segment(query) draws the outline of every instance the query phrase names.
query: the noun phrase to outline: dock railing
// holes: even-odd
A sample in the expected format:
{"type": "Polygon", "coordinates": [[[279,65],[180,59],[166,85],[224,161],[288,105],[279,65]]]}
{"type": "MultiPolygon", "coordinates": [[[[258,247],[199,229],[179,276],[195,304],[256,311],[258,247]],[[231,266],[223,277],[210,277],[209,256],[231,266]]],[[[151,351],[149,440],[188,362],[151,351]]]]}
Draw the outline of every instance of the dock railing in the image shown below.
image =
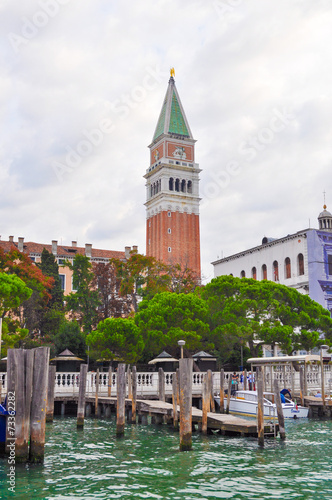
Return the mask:
{"type": "MultiPolygon", "coordinates": [[[[70,396],[78,395],[79,387],[79,373],[75,372],[56,372],[55,379],[55,396],[65,395],[70,396]]],[[[158,372],[137,372],[137,397],[141,399],[145,397],[157,397],[158,391],[158,372]]],[[[312,366],[307,370],[306,377],[306,390],[307,394],[313,394],[321,388],[321,371],[318,367],[312,366]]],[[[202,393],[203,381],[205,372],[194,372],[192,375],[192,394],[199,397],[202,393]]],[[[278,379],[280,388],[284,387],[290,389],[292,386],[291,375],[285,370],[278,372],[274,372],[273,377],[278,379]]],[[[99,372],[99,392],[100,396],[107,395],[108,391],[109,377],[108,372],[99,372]]],[[[326,394],[331,394],[332,386],[332,369],[331,365],[325,365],[324,370],[325,390],[326,394]]],[[[90,371],[87,375],[87,384],[86,391],[87,395],[94,395],[96,390],[96,372],[90,371]]],[[[165,393],[168,397],[172,395],[172,382],[174,373],[170,372],[165,372],[165,393]]],[[[2,399],[7,390],[7,372],[0,372],[0,379],[2,399]]],[[[220,388],[220,372],[213,372],[213,389],[215,394],[219,394],[220,388]]],[[[300,387],[300,377],[298,371],[293,374],[293,384],[295,392],[299,391],[300,387]]],[[[116,383],[117,377],[116,372],[111,374],[111,394],[116,396],[116,383]]],[[[271,384],[271,376],[268,371],[265,376],[265,390],[269,392],[271,384]]],[[[228,387],[229,378],[232,376],[232,372],[224,372],[224,390],[228,387]]],[[[243,390],[243,383],[239,383],[238,388],[243,390]]],[[[237,371],[240,379],[241,373],[237,371]]]]}

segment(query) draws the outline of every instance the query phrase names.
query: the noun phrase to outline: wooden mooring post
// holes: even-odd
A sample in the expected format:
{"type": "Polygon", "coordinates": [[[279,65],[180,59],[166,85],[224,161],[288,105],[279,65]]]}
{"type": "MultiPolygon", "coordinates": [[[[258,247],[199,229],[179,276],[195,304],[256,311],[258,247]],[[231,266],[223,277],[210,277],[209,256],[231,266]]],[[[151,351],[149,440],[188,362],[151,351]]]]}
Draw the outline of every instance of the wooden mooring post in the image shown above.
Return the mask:
{"type": "Polygon", "coordinates": [[[108,373],[108,397],[111,397],[112,389],[112,368],[113,367],[109,366],[108,373]]]}
{"type": "Polygon", "coordinates": [[[299,371],[300,381],[300,394],[301,404],[303,407],[304,403],[304,383],[304,372],[303,367],[300,367],[299,371]]]}
{"type": "Polygon", "coordinates": [[[165,377],[164,370],[161,368],[159,368],[158,373],[158,399],[161,401],[165,401],[165,377]]]}
{"type": "Polygon", "coordinates": [[[279,426],[279,430],[280,438],[283,440],[287,439],[286,438],[284,419],[284,415],[283,413],[281,400],[279,384],[277,379],[275,377],[274,382],[274,395],[277,411],[278,420],[279,426]]]}
{"type": "Polygon", "coordinates": [[[192,450],[192,382],[193,358],[183,358],[179,360],[180,397],[180,451],[192,450]]]}
{"type": "Polygon", "coordinates": [[[99,367],[96,372],[95,387],[95,415],[98,416],[98,408],[99,390],[99,367]]]}
{"type": "Polygon", "coordinates": [[[258,401],[257,416],[257,424],[258,438],[258,442],[259,446],[264,446],[264,410],[263,387],[263,376],[264,376],[262,372],[261,367],[257,367],[257,397],[258,401]]]}
{"type": "Polygon", "coordinates": [[[207,416],[208,412],[210,409],[210,398],[209,383],[207,374],[204,374],[202,392],[202,418],[201,431],[203,434],[207,434],[207,420],[208,420],[207,416]]]}
{"type": "Polygon", "coordinates": [[[47,403],[46,422],[53,422],[54,412],[54,399],[55,383],[56,369],[56,365],[49,365],[48,382],[47,403]]]}
{"type": "Polygon", "coordinates": [[[231,396],[232,380],[230,375],[229,374],[228,387],[227,399],[226,408],[226,414],[229,414],[230,400],[231,396]]]}
{"type": "Polygon", "coordinates": [[[221,369],[220,374],[220,408],[219,412],[223,414],[225,410],[224,407],[224,369],[221,369]]]}
{"type": "Polygon", "coordinates": [[[174,373],[172,379],[172,394],[173,414],[173,424],[174,428],[178,428],[178,413],[177,409],[178,403],[178,393],[179,395],[178,386],[178,378],[177,373],[174,373]]]}
{"type": "Polygon", "coordinates": [[[87,370],[88,366],[87,364],[80,364],[79,386],[78,404],[77,411],[77,427],[79,428],[83,428],[84,424],[85,401],[86,393],[87,370]]]}
{"type": "Polygon", "coordinates": [[[27,462],[29,458],[30,424],[30,418],[34,354],[34,350],[25,351],[22,349],[9,349],[7,355],[7,408],[9,412],[9,417],[7,417],[6,452],[10,453],[14,445],[15,453],[15,462],[27,462]]]}
{"type": "Polygon", "coordinates": [[[215,412],[215,403],[214,398],[213,379],[213,374],[211,369],[207,370],[207,375],[208,385],[210,404],[209,411],[212,411],[214,414],[215,412]]]}
{"type": "Polygon", "coordinates": [[[132,381],[132,397],[131,395],[132,403],[132,418],[131,420],[133,424],[136,424],[136,411],[137,391],[137,371],[136,366],[133,366],[131,375],[132,381]]]}
{"type": "Polygon", "coordinates": [[[125,419],[125,403],[126,389],[125,364],[119,363],[117,370],[117,413],[116,432],[116,436],[120,437],[124,435],[125,419]]]}

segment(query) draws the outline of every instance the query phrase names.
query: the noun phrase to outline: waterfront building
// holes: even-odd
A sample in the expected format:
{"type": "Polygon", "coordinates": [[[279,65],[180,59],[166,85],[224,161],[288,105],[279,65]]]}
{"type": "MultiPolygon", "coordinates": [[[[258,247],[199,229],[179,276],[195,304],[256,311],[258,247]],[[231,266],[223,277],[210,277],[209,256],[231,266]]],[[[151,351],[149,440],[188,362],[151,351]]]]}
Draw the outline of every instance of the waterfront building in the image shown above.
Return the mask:
{"type": "Polygon", "coordinates": [[[92,263],[108,263],[110,259],[114,258],[122,260],[130,259],[130,252],[138,252],[138,246],[129,247],[125,247],[125,251],[120,251],[100,249],[93,248],[92,244],[87,244],[83,247],[79,247],[76,241],[72,241],[71,245],[66,245],[58,244],[58,240],[52,240],[51,244],[45,244],[33,242],[25,242],[23,237],[19,237],[17,241],[14,241],[14,236],[9,236],[9,241],[0,241],[0,247],[7,253],[12,247],[16,248],[21,252],[27,254],[32,261],[37,263],[41,261],[41,255],[44,248],[48,251],[53,254],[59,266],[59,274],[63,291],[66,296],[74,290],[72,280],[72,271],[65,265],[65,261],[73,262],[75,255],[79,254],[88,257],[92,263]]]}
{"type": "Polygon", "coordinates": [[[150,148],[150,159],[149,166],[144,176],[146,180],[146,254],[162,261],[167,264],[178,264],[191,268],[199,277],[201,272],[200,261],[199,194],[199,166],[195,161],[195,142],[176,87],[174,77],[174,70],[171,70],[171,75],[168,86],[150,148]]]}
{"type": "Polygon", "coordinates": [[[318,217],[319,229],[309,228],[277,239],[264,237],[261,244],[255,247],[212,262],[214,269],[214,276],[228,275],[251,278],[259,280],[270,280],[296,289],[300,292],[306,294],[326,308],[332,313],[332,216],[325,204],[323,210],[318,217]]]}

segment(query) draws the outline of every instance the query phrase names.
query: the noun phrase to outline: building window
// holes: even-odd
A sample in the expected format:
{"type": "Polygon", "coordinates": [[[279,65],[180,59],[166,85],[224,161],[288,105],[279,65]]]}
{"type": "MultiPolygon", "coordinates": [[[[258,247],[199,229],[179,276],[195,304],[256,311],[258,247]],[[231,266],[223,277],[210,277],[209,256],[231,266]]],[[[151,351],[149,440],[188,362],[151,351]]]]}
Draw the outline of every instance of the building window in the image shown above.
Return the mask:
{"type": "Polygon", "coordinates": [[[262,266],[262,278],[263,280],[267,280],[267,267],[264,263],[262,266]]]}
{"type": "Polygon", "coordinates": [[[65,259],[60,259],[59,257],[58,262],[59,265],[64,265],[65,263],[65,259]]]}
{"type": "Polygon", "coordinates": [[[150,246],[150,240],[149,238],[148,243],[150,246]]]}
{"type": "Polygon", "coordinates": [[[171,252],[171,247],[168,247],[168,252],[171,252]]]}
{"type": "Polygon", "coordinates": [[[151,219],[149,222],[149,227],[151,227],[151,219]]]}
{"type": "Polygon", "coordinates": [[[253,267],[251,273],[253,279],[256,280],[257,278],[257,272],[256,267],[253,267]]]}
{"type": "Polygon", "coordinates": [[[30,260],[33,262],[37,261],[36,260],[36,257],[32,256],[30,256],[30,260]]]}
{"type": "Polygon", "coordinates": [[[171,177],[169,180],[169,190],[172,191],[174,190],[174,179],[171,177]]]}
{"type": "Polygon", "coordinates": [[[180,190],[180,180],[178,179],[176,179],[175,184],[175,191],[179,192],[180,190]]]}
{"type": "Polygon", "coordinates": [[[240,274],[241,279],[242,278],[245,278],[245,272],[243,269],[240,274]]]}
{"type": "Polygon", "coordinates": [[[171,213],[172,212],[168,211],[168,217],[171,217],[171,213]]]}
{"type": "Polygon", "coordinates": [[[181,192],[186,192],[186,182],[187,181],[183,180],[181,182],[181,192]]]}
{"type": "Polygon", "coordinates": [[[60,281],[62,290],[64,291],[65,289],[65,275],[63,274],[59,274],[60,281]]]}
{"type": "Polygon", "coordinates": [[[304,258],[302,253],[301,253],[299,254],[298,255],[298,274],[299,276],[304,275],[304,258]]]}
{"type": "Polygon", "coordinates": [[[171,234],[171,228],[168,228],[168,234],[171,234]]]}
{"type": "Polygon", "coordinates": [[[285,279],[287,279],[291,278],[291,262],[289,257],[288,256],[285,260],[285,279]]]}
{"type": "Polygon", "coordinates": [[[274,281],[279,281],[279,274],[278,263],[279,262],[275,261],[273,263],[273,275],[274,281]]]}
{"type": "Polygon", "coordinates": [[[332,255],[329,254],[328,257],[328,274],[331,275],[332,275],[332,255]]]}
{"type": "Polygon", "coordinates": [[[187,188],[187,192],[191,194],[192,192],[192,181],[188,181],[187,188]]]}

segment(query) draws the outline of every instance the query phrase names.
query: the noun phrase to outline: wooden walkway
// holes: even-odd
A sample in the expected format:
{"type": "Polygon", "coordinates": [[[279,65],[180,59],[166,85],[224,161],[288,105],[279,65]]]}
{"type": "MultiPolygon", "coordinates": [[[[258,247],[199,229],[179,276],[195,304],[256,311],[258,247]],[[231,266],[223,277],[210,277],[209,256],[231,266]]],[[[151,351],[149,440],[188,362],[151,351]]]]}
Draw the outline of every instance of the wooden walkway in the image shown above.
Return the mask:
{"type": "MultiPolygon", "coordinates": [[[[258,437],[257,426],[256,419],[246,419],[231,415],[209,412],[207,425],[209,431],[218,431],[223,435],[233,435],[258,437]]],[[[164,421],[171,422],[173,419],[173,404],[156,400],[145,400],[137,399],[136,406],[139,419],[143,416],[149,416],[161,423],[164,421]]],[[[109,414],[104,409],[108,407],[115,410],[117,402],[116,397],[98,396],[98,406],[104,407],[103,414],[109,414]]],[[[265,436],[274,436],[278,431],[278,425],[273,423],[265,423],[264,432],[265,436]]],[[[200,426],[202,419],[202,410],[192,407],[192,422],[200,426]]],[[[64,396],[57,395],[54,401],[60,401],[64,403],[69,402],[77,402],[77,397],[62,395],[64,396]]],[[[95,397],[86,396],[86,404],[95,405],[95,397]]],[[[125,399],[126,410],[131,410],[131,399],[125,399]]],[[[178,406],[176,411],[180,412],[180,407],[178,406]]]]}

